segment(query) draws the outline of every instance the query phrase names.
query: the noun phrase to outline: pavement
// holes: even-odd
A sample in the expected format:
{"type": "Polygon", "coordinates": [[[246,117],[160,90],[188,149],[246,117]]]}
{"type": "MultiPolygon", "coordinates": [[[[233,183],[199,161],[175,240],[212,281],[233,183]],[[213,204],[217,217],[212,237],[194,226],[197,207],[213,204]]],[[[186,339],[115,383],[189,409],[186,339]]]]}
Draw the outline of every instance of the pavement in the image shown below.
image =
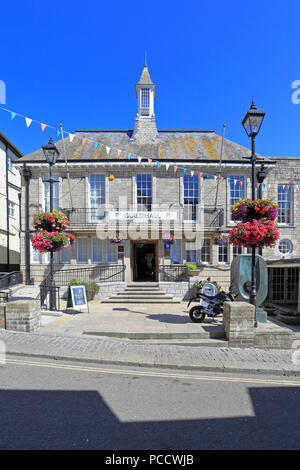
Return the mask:
{"type": "MultiPolygon", "coordinates": [[[[60,313],[43,312],[41,328],[33,333],[14,332],[0,329],[0,338],[5,344],[7,355],[21,355],[57,359],[108,364],[220,372],[266,374],[292,376],[300,376],[300,350],[297,356],[297,350],[287,350],[252,348],[229,348],[224,336],[222,319],[208,319],[205,323],[197,324],[190,322],[186,303],[167,305],[153,305],[121,304],[109,305],[93,301],[89,303],[89,312],[66,310],[60,313]]],[[[273,331],[283,326],[277,320],[258,325],[259,330],[273,331]]],[[[291,327],[295,332],[299,331],[299,327],[291,327]]],[[[65,309],[65,305],[62,300],[61,308],[65,309]]]]}

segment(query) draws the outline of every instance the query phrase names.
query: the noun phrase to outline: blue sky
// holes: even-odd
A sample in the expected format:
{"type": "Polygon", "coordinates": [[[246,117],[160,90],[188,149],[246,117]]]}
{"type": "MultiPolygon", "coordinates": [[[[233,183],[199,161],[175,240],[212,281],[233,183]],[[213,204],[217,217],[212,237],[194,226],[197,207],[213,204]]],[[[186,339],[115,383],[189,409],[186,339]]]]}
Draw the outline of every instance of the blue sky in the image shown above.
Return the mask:
{"type": "MultiPolygon", "coordinates": [[[[132,1],[101,2],[88,0],[83,1],[47,1],[6,2],[1,6],[0,53],[0,77],[6,84],[6,107],[16,112],[57,127],[61,121],[65,129],[72,132],[78,129],[133,129],[136,110],[135,84],[141,75],[146,50],[149,70],[157,89],[155,108],[158,129],[213,129],[220,135],[225,122],[227,138],[249,148],[250,143],[241,125],[241,121],[253,99],[267,114],[257,141],[257,152],[264,155],[283,156],[300,156],[300,106],[292,103],[292,82],[300,79],[300,23],[300,1],[253,0],[249,2],[231,1],[202,1],[154,0],[150,2],[132,1]]],[[[0,130],[25,154],[35,150],[48,141],[51,134],[56,139],[55,132],[46,129],[43,134],[39,126],[34,123],[27,129],[23,119],[15,118],[12,122],[8,113],[0,110],[0,130]]]]}

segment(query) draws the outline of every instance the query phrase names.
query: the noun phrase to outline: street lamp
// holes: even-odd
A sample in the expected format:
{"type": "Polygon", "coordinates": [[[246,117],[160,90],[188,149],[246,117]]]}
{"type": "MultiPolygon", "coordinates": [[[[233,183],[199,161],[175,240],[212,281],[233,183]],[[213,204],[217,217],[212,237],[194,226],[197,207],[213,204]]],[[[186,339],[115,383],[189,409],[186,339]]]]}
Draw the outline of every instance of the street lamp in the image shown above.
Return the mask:
{"type": "MultiPolygon", "coordinates": [[[[251,138],[251,150],[252,178],[252,200],[256,200],[256,164],[255,143],[255,139],[260,130],[265,114],[265,112],[257,109],[257,108],[253,100],[250,108],[242,121],[243,126],[247,135],[251,138]]],[[[256,306],[256,294],[257,296],[256,287],[255,264],[255,247],[256,246],[252,245],[252,253],[251,276],[250,302],[255,308],[255,315],[254,326],[257,327],[256,306]]]]}
{"type": "MultiPolygon", "coordinates": [[[[49,165],[49,179],[45,181],[50,183],[50,212],[54,211],[53,210],[53,183],[58,181],[53,178],[53,167],[55,164],[59,155],[59,151],[58,150],[53,142],[52,137],[50,137],[49,143],[43,146],[42,147],[43,152],[47,162],[49,165]]],[[[56,295],[54,278],[53,273],[53,252],[51,249],[50,256],[50,310],[56,310],[56,295]]]]}

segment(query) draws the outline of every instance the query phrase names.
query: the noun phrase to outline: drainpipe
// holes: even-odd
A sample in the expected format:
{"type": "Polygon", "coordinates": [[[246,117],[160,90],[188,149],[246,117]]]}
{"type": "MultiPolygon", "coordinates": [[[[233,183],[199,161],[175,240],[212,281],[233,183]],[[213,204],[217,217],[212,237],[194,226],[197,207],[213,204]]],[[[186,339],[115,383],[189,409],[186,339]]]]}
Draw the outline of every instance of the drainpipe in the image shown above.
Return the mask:
{"type": "Polygon", "coordinates": [[[30,239],[29,218],[29,185],[30,179],[32,175],[30,170],[26,166],[24,163],[23,170],[23,174],[25,181],[25,284],[30,285],[30,239]]]}

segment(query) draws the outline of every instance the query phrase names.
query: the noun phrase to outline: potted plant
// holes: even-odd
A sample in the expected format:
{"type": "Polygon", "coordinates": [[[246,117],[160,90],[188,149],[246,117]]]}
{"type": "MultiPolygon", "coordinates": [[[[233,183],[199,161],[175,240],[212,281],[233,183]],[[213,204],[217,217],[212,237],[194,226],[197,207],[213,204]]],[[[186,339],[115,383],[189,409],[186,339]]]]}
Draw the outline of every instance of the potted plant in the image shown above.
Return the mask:
{"type": "Polygon", "coordinates": [[[266,311],[268,315],[274,315],[276,310],[276,308],[273,304],[267,303],[262,306],[265,311],[266,311]]]}
{"type": "Polygon", "coordinates": [[[118,244],[122,242],[125,238],[123,235],[118,232],[117,231],[116,235],[110,238],[110,242],[113,244],[118,244]]]}
{"type": "Polygon", "coordinates": [[[256,220],[265,219],[275,221],[277,217],[278,213],[278,204],[273,202],[271,199],[262,199],[252,200],[247,198],[238,200],[232,207],[232,220],[238,220],[244,222],[250,222],[256,219],[256,220]]]}
{"type": "Polygon", "coordinates": [[[228,241],[228,237],[224,235],[220,234],[216,234],[218,235],[215,235],[214,240],[214,244],[219,245],[223,245],[227,243],[228,241]]]}
{"type": "Polygon", "coordinates": [[[282,322],[286,324],[293,325],[299,325],[300,323],[300,313],[296,311],[289,311],[291,312],[283,313],[279,314],[277,318],[282,322]]]}
{"type": "Polygon", "coordinates": [[[171,246],[172,245],[176,243],[175,236],[172,234],[167,234],[169,235],[164,235],[163,238],[164,248],[168,250],[171,246]]]}
{"type": "Polygon", "coordinates": [[[261,219],[259,220],[255,219],[251,222],[239,223],[234,227],[230,233],[229,238],[229,243],[235,246],[240,247],[238,246],[253,247],[251,246],[260,247],[266,246],[274,248],[279,236],[279,232],[273,220],[261,219]]]}
{"type": "Polygon", "coordinates": [[[33,236],[32,241],[32,245],[34,249],[39,251],[43,253],[52,252],[59,250],[65,248],[63,247],[69,248],[71,244],[75,241],[75,236],[71,234],[61,231],[63,232],[56,231],[54,232],[40,231],[33,236]]]}
{"type": "MultiPolygon", "coordinates": [[[[88,283],[83,281],[77,280],[72,280],[69,285],[84,285],[86,289],[87,300],[89,301],[93,300],[95,296],[99,291],[99,287],[97,283],[95,282],[88,283]]],[[[67,293],[66,292],[65,297],[67,296],[67,293]]]]}
{"type": "Polygon", "coordinates": [[[198,269],[196,264],[190,263],[186,265],[188,269],[188,276],[192,276],[190,277],[197,276],[199,274],[200,270],[198,269]]]}
{"type": "Polygon", "coordinates": [[[61,231],[67,228],[69,221],[66,215],[60,212],[53,210],[52,212],[48,211],[49,212],[40,212],[34,215],[34,221],[33,225],[36,230],[51,232],[57,231],[61,231]]]}

